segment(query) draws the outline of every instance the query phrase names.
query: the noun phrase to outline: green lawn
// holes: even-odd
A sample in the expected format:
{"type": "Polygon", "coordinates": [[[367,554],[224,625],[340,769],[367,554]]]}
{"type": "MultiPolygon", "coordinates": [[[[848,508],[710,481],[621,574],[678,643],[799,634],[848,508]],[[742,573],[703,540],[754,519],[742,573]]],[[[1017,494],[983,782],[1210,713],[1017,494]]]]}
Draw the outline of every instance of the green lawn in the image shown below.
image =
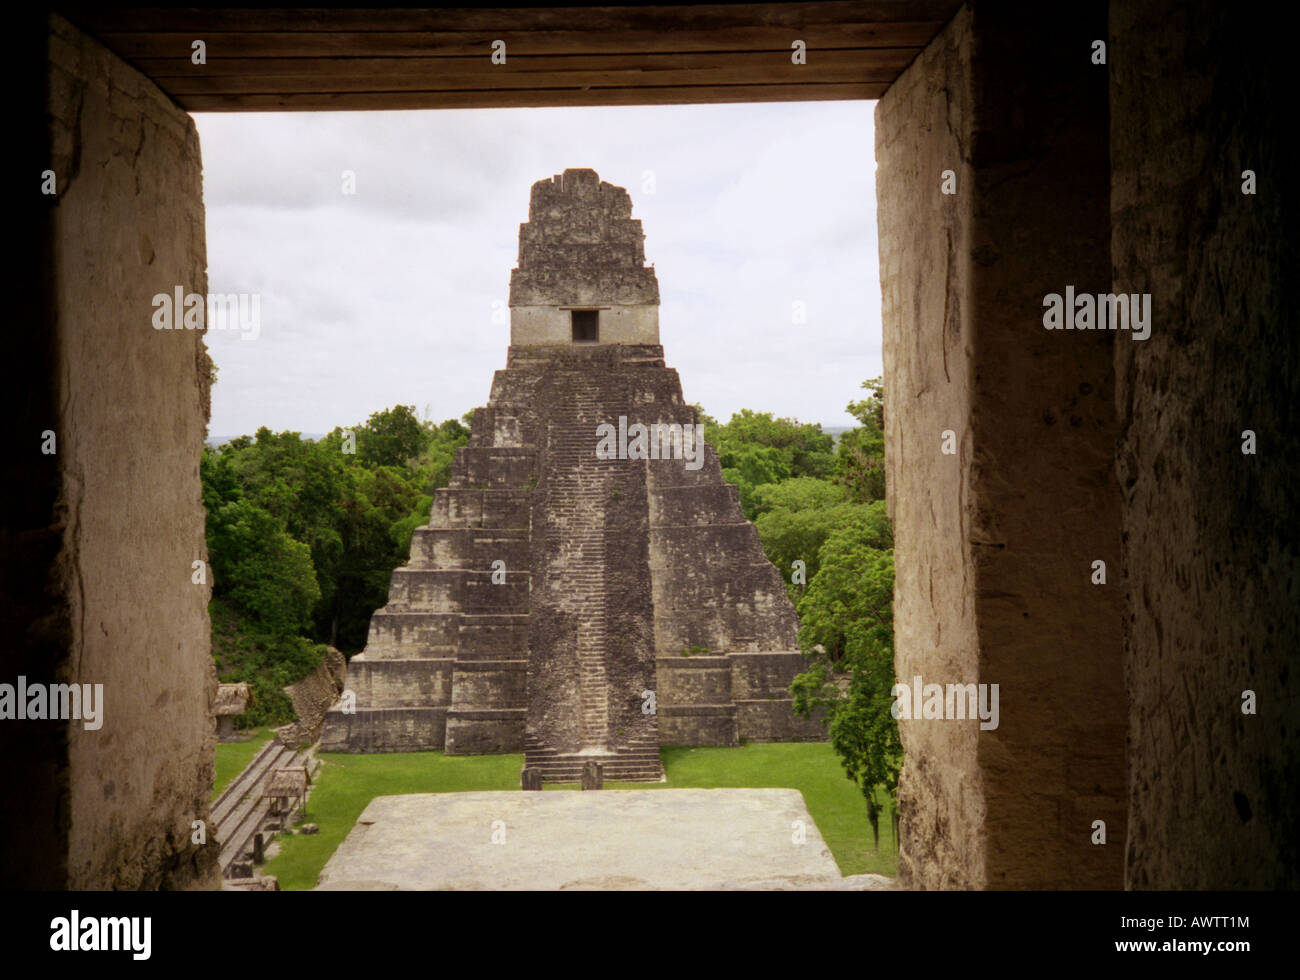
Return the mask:
{"type": "MultiPolygon", "coordinates": [[[[737,748],[662,748],[667,783],[606,783],[607,789],[722,788],[793,788],[801,791],[810,812],[844,875],[874,872],[895,877],[897,863],[889,816],[882,813],[880,851],[873,851],[871,832],[861,794],[845,776],[837,758],[828,744],[753,744],[737,748]]],[[[518,791],[523,755],[446,757],[441,752],[364,755],[320,754],[324,763],[309,802],[306,820],[320,825],[318,835],[281,835],[281,853],[265,865],[264,872],[278,877],[282,890],[312,889],[323,866],[355,824],[365,806],[376,796],[415,793],[497,790],[518,791]]],[[[546,786],[549,791],[579,791],[575,785],[546,786]]]]}
{"type": "Polygon", "coordinates": [[[246,768],[258,751],[273,735],[272,727],[263,727],[244,734],[251,735],[248,741],[217,743],[215,764],[216,776],[212,797],[213,802],[236,776],[246,768]]]}

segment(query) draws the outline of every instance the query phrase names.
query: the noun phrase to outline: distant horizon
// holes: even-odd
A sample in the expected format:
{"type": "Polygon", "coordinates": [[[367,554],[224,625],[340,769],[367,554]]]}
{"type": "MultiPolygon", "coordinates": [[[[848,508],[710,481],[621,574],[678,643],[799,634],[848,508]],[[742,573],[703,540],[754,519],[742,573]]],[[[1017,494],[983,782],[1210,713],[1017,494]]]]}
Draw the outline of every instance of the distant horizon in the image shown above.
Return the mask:
{"type": "MultiPolygon", "coordinates": [[[[208,436],[205,440],[205,444],[211,447],[218,447],[238,438],[247,437],[251,438],[255,436],[257,429],[252,432],[246,432],[236,435],[208,436]]],[[[304,440],[316,442],[328,436],[332,429],[321,432],[310,432],[293,429],[272,429],[273,433],[295,432],[304,440]]],[[[857,427],[856,425],[844,425],[828,426],[823,423],[810,423],[806,420],[798,419],[801,424],[820,424],[823,432],[838,438],[844,432],[857,427]]]]}

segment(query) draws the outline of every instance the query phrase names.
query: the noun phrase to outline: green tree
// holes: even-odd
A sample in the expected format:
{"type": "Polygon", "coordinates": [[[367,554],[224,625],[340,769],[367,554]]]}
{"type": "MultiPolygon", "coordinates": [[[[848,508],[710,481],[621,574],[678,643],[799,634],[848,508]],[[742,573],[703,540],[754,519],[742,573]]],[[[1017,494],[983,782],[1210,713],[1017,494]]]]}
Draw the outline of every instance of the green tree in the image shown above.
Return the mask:
{"type": "Polygon", "coordinates": [[[403,466],[411,459],[418,456],[425,447],[429,436],[416,414],[414,406],[399,405],[390,409],[373,413],[366,424],[357,432],[357,453],[361,462],[369,466],[403,466]]]}
{"type": "Polygon", "coordinates": [[[851,402],[845,409],[859,421],[859,426],[844,433],[837,448],[836,472],[838,481],[845,487],[850,499],[860,502],[883,500],[886,495],[884,459],[884,391],[882,378],[873,378],[863,382],[862,387],[869,391],[867,399],[851,402]]]}
{"type": "Polygon", "coordinates": [[[737,486],[743,511],[751,520],[756,516],[754,492],[758,486],[780,482],[793,477],[831,477],[835,471],[834,439],[816,424],[804,424],[792,419],[778,419],[767,413],[745,409],[733,415],[725,426],[703,416],[706,439],[717,451],[724,478],[737,486]]]}
{"type": "Polygon", "coordinates": [[[750,521],[756,516],[754,494],[757,487],[775,483],[788,478],[792,474],[785,454],[776,448],[757,445],[740,445],[729,449],[721,461],[723,479],[736,485],[742,510],[750,521]]]}
{"type": "Polygon", "coordinates": [[[319,441],[304,440],[298,432],[274,432],[265,427],[201,454],[200,475],[215,588],[211,606],[214,656],[222,679],[252,682],[259,704],[246,719],[275,724],[292,719],[292,706],[280,689],[319,664],[324,641],[352,653],[364,646],[372,613],[386,602],[392,570],[407,558],[414,529],[428,521],[433,490],[448,483],[455,450],[467,442],[472,414],[437,424],[415,420],[411,407],[400,406],[373,414],[367,424],[354,426],[357,453],[344,453],[344,430],[338,427],[319,441]]]}
{"type": "Polygon", "coordinates": [[[717,426],[717,422],[713,417],[706,413],[702,406],[698,403],[693,403],[689,406],[696,412],[696,423],[705,425],[706,441],[711,441],[708,434],[717,426]]]}
{"type": "Polygon", "coordinates": [[[795,419],[775,418],[769,413],[744,409],[733,414],[727,425],[710,427],[706,425],[706,438],[715,445],[721,458],[731,451],[748,446],[763,446],[778,450],[791,476],[830,476],[834,470],[834,438],[821,430],[820,424],[800,423],[795,419]]]}
{"type": "Polygon", "coordinates": [[[797,476],[774,483],[755,486],[753,493],[755,516],[782,509],[792,512],[829,509],[842,502],[845,497],[844,488],[829,480],[804,476],[797,476]]]}
{"type": "MultiPolygon", "coordinates": [[[[826,507],[809,507],[796,510],[778,507],[759,515],[754,522],[767,556],[789,582],[794,560],[802,560],[805,564],[805,579],[809,590],[821,567],[822,549],[835,531],[851,527],[860,527],[875,541],[888,542],[888,521],[883,502],[869,505],[842,502],[826,507]]],[[[788,588],[792,602],[798,603],[806,590],[791,583],[788,588]]]]}
{"type": "Polygon", "coordinates": [[[822,708],[831,743],[848,775],[862,790],[877,847],[880,809],[875,788],[882,787],[891,800],[895,795],[902,756],[897,724],[891,713],[894,679],[892,625],[893,572],[892,540],[881,502],[869,507],[873,517],[835,530],[821,548],[819,569],[798,607],[800,618],[799,643],[809,660],[809,669],[796,677],[791,687],[796,713],[807,716],[822,708]]]}
{"type": "Polygon", "coordinates": [[[215,580],[214,589],[257,619],[267,632],[293,635],[308,625],[312,608],[320,596],[309,548],[288,535],[282,523],[270,512],[246,500],[238,500],[221,506],[215,517],[215,532],[209,540],[210,557],[215,580]]]}
{"type": "MultiPolygon", "coordinates": [[[[423,477],[424,493],[431,495],[435,490],[449,485],[455,450],[467,444],[470,434],[470,426],[455,419],[448,419],[437,425],[429,427],[429,440],[425,450],[415,465],[423,477]]],[[[472,418],[472,413],[466,414],[472,418]]]]}

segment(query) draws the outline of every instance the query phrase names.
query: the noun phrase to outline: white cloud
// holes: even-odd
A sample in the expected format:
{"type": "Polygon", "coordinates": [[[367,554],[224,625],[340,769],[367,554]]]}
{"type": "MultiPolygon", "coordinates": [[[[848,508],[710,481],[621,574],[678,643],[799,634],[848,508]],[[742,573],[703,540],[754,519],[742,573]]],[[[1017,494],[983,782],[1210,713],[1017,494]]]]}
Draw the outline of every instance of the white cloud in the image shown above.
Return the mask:
{"type": "Polygon", "coordinates": [[[647,260],[655,263],[661,290],[661,331],[667,362],[680,371],[686,396],[723,420],[742,406],[837,426],[852,423],[842,408],[881,367],[871,102],[472,111],[197,115],[204,158],[210,292],[259,292],[263,327],[258,341],[243,341],[234,332],[208,334],[209,347],[219,367],[210,432],[224,437],[268,427],[316,432],[364,420],[371,412],[403,402],[442,419],[486,402],[494,371],[504,366],[509,326],[492,323],[492,301],[505,301],[531,184],[569,167],[593,167],[603,179],[627,188],[646,233],[647,260]],[[356,173],[356,195],[341,193],[343,170],[356,173]],[[807,324],[792,324],[791,303],[806,303],[807,324]]]}

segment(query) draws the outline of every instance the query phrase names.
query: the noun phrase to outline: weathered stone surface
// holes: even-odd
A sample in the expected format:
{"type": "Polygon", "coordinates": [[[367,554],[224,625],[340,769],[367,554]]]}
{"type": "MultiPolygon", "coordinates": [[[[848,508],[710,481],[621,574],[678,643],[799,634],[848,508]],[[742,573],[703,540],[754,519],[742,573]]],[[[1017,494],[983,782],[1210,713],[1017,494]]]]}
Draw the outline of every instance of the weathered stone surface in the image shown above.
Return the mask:
{"type": "Polygon", "coordinates": [[[696,745],[735,746],[741,741],[822,741],[826,736],[820,712],[809,719],[795,716],[789,690],[792,677],[805,668],[804,657],[797,651],[761,653],[737,652],[724,656],[699,655],[656,658],[660,717],[660,743],[666,745],[696,745]]]}
{"type": "Polygon", "coordinates": [[[317,888],[324,890],[412,889],[417,890],[719,889],[876,890],[890,886],[889,880],[873,876],[842,877],[798,791],[786,789],[668,789],[600,792],[485,792],[378,797],[370,802],[356,825],[325,866],[317,888]]]}
{"type": "Polygon", "coordinates": [[[911,887],[1119,888],[1123,876],[1125,722],[1119,585],[1092,586],[1091,562],[1119,565],[1119,496],[1112,469],[1116,421],[1112,393],[1112,347],[1136,342],[1107,332],[1045,331],[1043,297],[1073,284],[1082,291],[1106,292],[1109,274],[1106,68],[1092,65],[1081,37],[1107,37],[1104,6],[1071,13],[1068,25],[1054,8],[973,4],[964,8],[879,102],[876,117],[889,502],[895,529],[895,672],[903,681],[1000,685],[1000,727],[982,732],[975,721],[903,720],[900,879],[911,887]],[[1104,819],[1111,844],[1092,845],[1089,828],[1104,819]],[[942,194],[944,171],[954,172],[956,194],[942,194]],[[945,430],[955,437],[956,454],[940,452],[945,430]]]}
{"type": "MultiPolygon", "coordinates": [[[[6,679],[103,685],[102,727],[89,731],[78,719],[58,725],[6,722],[5,758],[36,758],[46,771],[15,796],[25,800],[24,822],[40,824],[51,832],[17,861],[4,861],[9,888],[110,889],[218,887],[216,846],[191,844],[192,821],[208,819],[215,743],[212,709],[217,689],[207,609],[211,585],[191,582],[193,561],[207,559],[198,469],[207,418],[209,362],[198,330],[154,330],[155,294],[206,293],[204,223],[198,138],[193,121],[141,74],[55,14],[44,38],[14,40],[47,49],[46,78],[31,78],[34,93],[45,92],[46,164],[57,176],[57,196],[47,199],[44,235],[23,245],[38,252],[45,284],[24,283],[47,304],[44,321],[24,325],[49,337],[51,360],[19,363],[19,390],[33,390],[31,373],[48,369],[52,396],[49,414],[17,424],[34,438],[48,428],[57,436],[57,453],[37,456],[40,486],[57,489],[57,499],[43,516],[20,509],[0,538],[38,545],[17,566],[7,550],[4,565],[38,584],[46,610],[25,631],[6,631],[6,646],[26,652],[5,657],[6,679]]],[[[30,834],[5,820],[6,847],[30,834]]]]}
{"type": "Polygon", "coordinates": [[[278,879],[273,876],[251,876],[251,865],[244,865],[243,869],[244,873],[242,877],[225,879],[221,884],[221,890],[240,891],[280,891],[278,879]]]}
{"type": "Polygon", "coordinates": [[[327,714],[322,729],[320,750],[324,752],[408,752],[441,749],[445,744],[448,707],[359,708],[353,713],[345,713],[336,705],[327,714]]]}
{"type": "Polygon", "coordinates": [[[659,724],[661,744],[681,746],[703,746],[734,747],[740,744],[737,723],[737,706],[733,703],[710,705],[676,705],[669,703],[659,705],[659,724]]]}
{"type": "Polygon", "coordinates": [[[548,180],[540,180],[532,186],[528,221],[520,226],[519,266],[511,275],[510,307],[565,306],[595,303],[657,307],[660,298],[654,272],[646,267],[641,222],[631,218],[632,202],[626,190],[601,181],[593,169],[571,169],[548,180]]]}
{"type": "MultiPolygon", "coordinates": [[[[969,252],[971,195],[940,195],[941,172],[954,170],[959,188],[966,189],[974,174],[963,147],[971,122],[971,13],[965,7],[879,101],[875,114],[884,369],[893,389],[885,418],[889,510],[895,535],[895,673],[903,678],[917,672],[955,681],[977,678],[978,639],[970,595],[974,560],[966,543],[970,397],[969,342],[964,334],[968,303],[962,280],[969,252]],[[940,434],[949,428],[958,435],[958,455],[939,455],[940,434]]],[[[971,726],[912,726],[900,725],[905,757],[899,795],[902,812],[899,879],[910,887],[980,887],[984,882],[985,847],[976,753],[977,732],[971,726]]]]}
{"type": "Polygon", "coordinates": [[[575,340],[571,311],[576,308],[590,312],[600,343],[657,344],[659,292],[654,269],[644,265],[643,235],[639,221],[631,218],[632,203],[626,190],[600,181],[594,170],[573,169],[532,185],[528,222],[520,226],[519,267],[512,271],[510,293],[512,347],[567,345],[575,340]]]}
{"type": "Polygon", "coordinates": [[[344,687],[347,665],[344,656],[331,646],[319,665],[303,679],[283,688],[293,703],[297,721],[277,729],[277,738],[288,747],[297,748],[311,745],[319,739],[326,712],[335,703],[344,687]]]}
{"type": "Polygon", "coordinates": [[[1160,3],[1112,4],[1110,30],[1133,41],[1110,63],[1112,245],[1115,289],[1152,295],[1151,339],[1115,345],[1116,403],[1125,419],[1116,451],[1123,496],[1123,578],[1129,707],[1129,823],[1125,883],[1129,888],[1294,889],[1300,887],[1300,549],[1300,333],[1297,313],[1300,210],[1288,160],[1293,137],[1276,100],[1295,73],[1288,35],[1255,24],[1230,5],[1160,3]],[[1258,714],[1242,714],[1242,694],[1255,691],[1258,714]],[[1244,429],[1256,433],[1257,454],[1242,454],[1244,429]],[[1257,194],[1242,194],[1244,170],[1256,172],[1257,194]]]}

